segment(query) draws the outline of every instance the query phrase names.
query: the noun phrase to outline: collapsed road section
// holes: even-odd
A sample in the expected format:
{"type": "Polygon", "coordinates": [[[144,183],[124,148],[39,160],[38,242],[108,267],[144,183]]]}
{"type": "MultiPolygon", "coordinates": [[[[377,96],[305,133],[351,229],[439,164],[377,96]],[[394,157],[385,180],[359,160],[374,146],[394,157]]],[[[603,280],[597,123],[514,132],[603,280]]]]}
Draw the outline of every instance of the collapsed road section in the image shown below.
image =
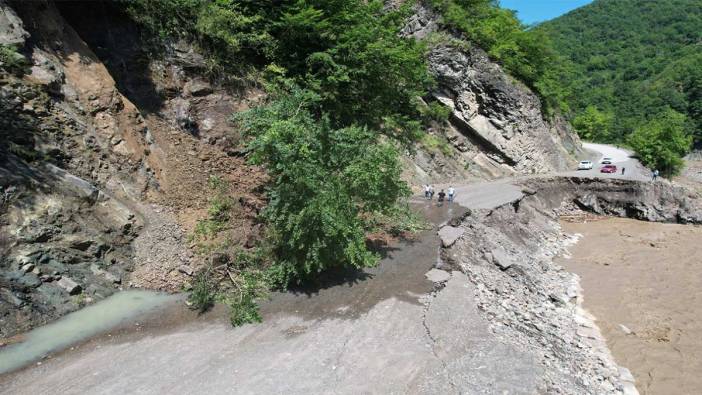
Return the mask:
{"type": "MultiPolygon", "coordinates": [[[[491,330],[502,342],[531,355],[543,371],[542,379],[547,392],[586,393],[636,393],[632,376],[626,368],[617,366],[591,316],[581,308],[582,299],[578,277],[553,262],[553,258],[565,252],[565,248],[577,240],[562,232],[558,221],[561,214],[582,210],[601,214],[663,222],[702,223],[702,207],[694,194],[665,182],[654,183],[625,180],[592,179],[575,177],[528,178],[511,186],[521,188],[521,192],[497,207],[473,210],[472,214],[446,224],[439,232],[444,247],[441,253],[445,265],[461,270],[475,286],[476,301],[480,312],[490,323],[491,330]]],[[[504,186],[498,190],[497,200],[503,195],[504,186]]],[[[481,196],[476,202],[484,201],[487,197],[481,196]]]]}

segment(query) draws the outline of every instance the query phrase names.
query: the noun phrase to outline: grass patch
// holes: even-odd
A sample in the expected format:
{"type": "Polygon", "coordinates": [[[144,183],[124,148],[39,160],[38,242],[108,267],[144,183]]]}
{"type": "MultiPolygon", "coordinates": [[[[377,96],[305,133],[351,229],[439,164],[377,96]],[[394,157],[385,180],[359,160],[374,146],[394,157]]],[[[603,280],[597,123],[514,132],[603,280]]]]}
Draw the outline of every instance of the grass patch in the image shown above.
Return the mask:
{"type": "Polygon", "coordinates": [[[440,137],[433,134],[427,133],[422,135],[420,139],[420,143],[427,151],[432,152],[440,152],[444,155],[448,157],[453,157],[454,153],[453,147],[449,144],[448,140],[444,137],[440,137]]]}
{"type": "Polygon", "coordinates": [[[22,75],[28,71],[29,65],[29,61],[21,54],[17,52],[17,48],[12,45],[0,44],[0,69],[13,74],[22,75]]]}

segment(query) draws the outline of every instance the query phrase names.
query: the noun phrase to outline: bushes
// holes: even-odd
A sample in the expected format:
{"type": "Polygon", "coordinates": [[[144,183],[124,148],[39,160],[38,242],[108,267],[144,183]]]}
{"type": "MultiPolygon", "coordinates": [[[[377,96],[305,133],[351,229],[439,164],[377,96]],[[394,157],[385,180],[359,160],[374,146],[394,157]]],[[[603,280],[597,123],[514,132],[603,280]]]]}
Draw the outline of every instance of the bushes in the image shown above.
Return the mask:
{"type": "Polygon", "coordinates": [[[449,119],[452,111],[449,107],[442,104],[440,102],[432,101],[427,106],[422,108],[420,111],[423,117],[427,121],[433,121],[442,124],[446,123],[449,119]]]}
{"type": "Polygon", "coordinates": [[[208,269],[198,274],[194,282],[193,287],[189,295],[188,300],[191,304],[192,308],[197,310],[202,313],[210,309],[214,304],[216,291],[213,287],[213,284],[210,278],[210,270],[208,269]]]}
{"type": "Polygon", "coordinates": [[[453,149],[446,139],[429,133],[424,133],[420,139],[420,143],[430,152],[439,150],[438,151],[442,152],[445,156],[449,157],[453,156],[454,152],[453,149]]]}
{"type": "Polygon", "coordinates": [[[24,56],[17,52],[17,48],[15,46],[0,44],[0,69],[12,74],[21,75],[27,72],[29,65],[29,61],[24,56]]]}
{"type": "Polygon", "coordinates": [[[234,207],[234,202],[228,194],[229,185],[223,179],[217,176],[211,176],[208,180],[208,186],[212,194],[207,211],[207,217],[198,221],[195,227],[194,236],[198,238],[210,238],[225,229],[228,223],[230,212],[234,207]]]}

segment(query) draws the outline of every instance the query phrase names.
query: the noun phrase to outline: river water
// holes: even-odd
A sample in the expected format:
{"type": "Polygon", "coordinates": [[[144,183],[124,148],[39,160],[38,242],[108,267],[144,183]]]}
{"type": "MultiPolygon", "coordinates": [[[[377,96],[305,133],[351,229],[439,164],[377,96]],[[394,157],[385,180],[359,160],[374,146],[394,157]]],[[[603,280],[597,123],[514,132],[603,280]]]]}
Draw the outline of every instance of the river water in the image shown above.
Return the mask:
{"type": "Polygon", "coordinates": [[[617,362],[630,369],[636,380],[636,385],[641,394],[699,394],[702,384],[702,227],[687,225],[652,223],[626,219],[608,218],[582,223],[563,223],[564,231],[583,235],[580,241],[570,249],[571,258],[558,261],[568,270],[580,275],[584,296],[584,307],[593,314],[617,362]]]}

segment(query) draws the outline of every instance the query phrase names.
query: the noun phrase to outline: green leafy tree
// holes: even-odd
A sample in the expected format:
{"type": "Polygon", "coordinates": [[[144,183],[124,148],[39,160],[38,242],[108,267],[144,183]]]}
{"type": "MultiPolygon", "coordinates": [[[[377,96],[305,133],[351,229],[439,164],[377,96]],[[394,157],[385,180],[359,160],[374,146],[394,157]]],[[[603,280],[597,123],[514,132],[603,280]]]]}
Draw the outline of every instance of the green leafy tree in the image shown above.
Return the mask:
{"type": "Polygon", "coordinates": [[[427,72],[423,45],[412,39],[400,37],[398,33],[406,15],[401,11],[385,11],[383,1],[349,0],[296,1],[285,7],[282,16],[274,25],[274,34],[279,41],[276,61],[288,68],[290,75],[300,85],[320,95],[320,105],[336,127],[349,125],[355,123],[377,128],[394,137],[405,139],[415,125],[407,122],[407,118],[415,118],[419,114],[414,98],[424,94],[431,82],[427,72]],[[400,134],[391,125],[401,125],[400,134]]]}
{"type": "Polygon", "coordinates": [[[650,121],[636,129],[629,137],[628,142],[645,165],[660,170],[663,175],[670,177],[679,173],[683,165],[682,156],[689,150],[692,143],[692,136],[686,132],[686,116],[671,109],[667,109],[650,121]]]}
{"type": "Polygon", "coordinates": [[[365,127],[352,126],[336,130],[325,116],[317,120],[312,114],[318,110],[322,99],[316,93],[306,90],[294,89],[292,93],[275,99],[268,106],[260,107],[238,116],[238,121],[247,133],[254,137],[251,145],[253,162],[266,166],[272,178],[269,194],[270,201],[263,214],[273,232],[272,238],[277,263],[272,270],[280,283],[305,280],[333,267],[368,267],[377,263],[378,257],[365,247],[365,218],[375,212],[391,212],[399,198],[408,195],[407,185],[399,179],[402,170],[396,148],[365,127]]]}
{"type": "Polygon", "coordinates": [[[572,123],[574,128],[576,129],[581,138],[590,141],[610,142],[612,139],[610,130],[611,131],[613,120],[613,116],[611,113],[600,111],[594,106],[588,106],[584,112],[575,117],[572,123]]]}

